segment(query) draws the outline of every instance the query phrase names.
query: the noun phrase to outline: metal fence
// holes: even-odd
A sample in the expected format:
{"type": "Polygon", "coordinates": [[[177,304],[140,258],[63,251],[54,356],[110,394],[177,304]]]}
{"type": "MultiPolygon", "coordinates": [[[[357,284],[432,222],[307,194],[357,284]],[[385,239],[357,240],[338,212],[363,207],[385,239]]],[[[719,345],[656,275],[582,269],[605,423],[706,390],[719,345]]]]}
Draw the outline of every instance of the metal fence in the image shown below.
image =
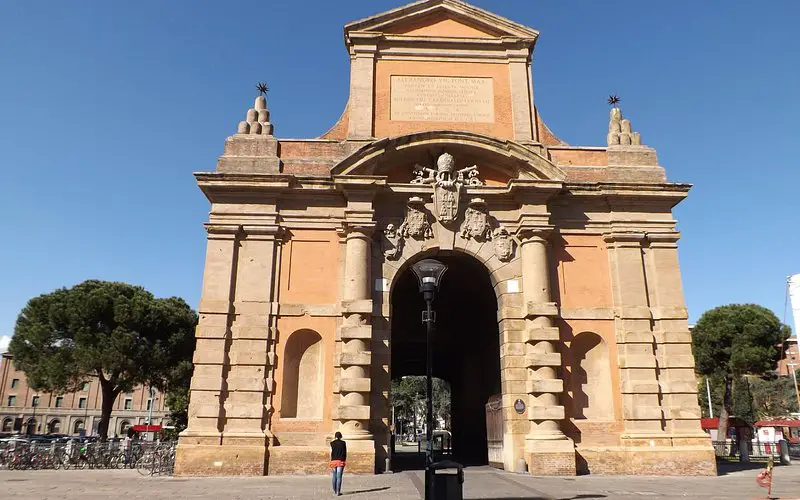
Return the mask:
{"type": "MultiPolygon", "coordinates": [[[[766,461],[770,457],[776,459],[780,459],[781,453],[780,443],[768,443],[756,441],[751,441],[747,443],[748,456],[751,460],[758,461],[762,460],[766,461]]],[[[712,442],[716,457],[725,460],[739,460],[741,452],[739,446],[739,442],[730,441],[716,441],[712,442]]],[[[796,445],[798,453],[800,457],[800,445],[796,445]]],[[[792,445],[789,445],[790,455],[792,455],[792,445]]]]}
{"type": "Polygon", "coordinates": [[[175,443],[135,442],[127,448],[118,442],[68,443],[30,443],[14,441],[0,444],[0,470],[51,469],[79,470],[86,469],[135,469],[144,475],[166,474],[171,475],[174,468],[175,443]]]}

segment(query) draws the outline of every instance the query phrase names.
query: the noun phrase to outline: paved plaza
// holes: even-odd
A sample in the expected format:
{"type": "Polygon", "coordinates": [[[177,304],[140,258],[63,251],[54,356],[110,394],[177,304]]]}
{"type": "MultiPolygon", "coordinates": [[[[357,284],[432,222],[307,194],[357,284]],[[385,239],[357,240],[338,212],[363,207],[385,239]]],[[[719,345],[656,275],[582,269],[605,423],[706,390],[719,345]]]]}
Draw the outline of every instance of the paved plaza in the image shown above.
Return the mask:
{"type": "MultiPolygon", "coordinates": [[[[39,471],[0,471],[1,498],[12,498],[16,500],[144,498],[151,500],[167,500],[204,498],[232,500],[245,499],[323,499],[331,496],[328,476],[297,476],[201,478],[145,477],[132,470],[109,470],[63,471],[43,470],[39,471]]],[[[745,499],[766,498],[766,490],[757,486],[755,479],[758,468],[728,472],[716,477],[639,477],[589,476],[552,478],[512,474],[487,468],[469,468],[466,475],[465,499],[630,499],[653,498],[663,499],[684,498],[745,499]]],[[[347,498],[366,499],[419,500],[423,474],[417,471],[374,476],[345,476],[343,496],[347,498]]],[[[784,499],[800,498],[800,466],[776,467],[773,496],[784,499]]]]}

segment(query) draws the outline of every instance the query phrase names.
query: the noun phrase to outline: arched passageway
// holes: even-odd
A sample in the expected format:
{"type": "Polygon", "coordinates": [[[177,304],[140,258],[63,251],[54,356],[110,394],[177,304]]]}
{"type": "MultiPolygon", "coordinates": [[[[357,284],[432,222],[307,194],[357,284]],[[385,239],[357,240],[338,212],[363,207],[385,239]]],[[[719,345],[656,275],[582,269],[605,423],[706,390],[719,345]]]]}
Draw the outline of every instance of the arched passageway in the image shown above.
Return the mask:
{"type": "MultiPolygon", "coordinates": [[[[432,338],[433,352],[433,374],[449,383],[451,389],[452,441],[453,459],[467,465],[483,465],[488,464],[485,406],[491,395],[501,392],[499,338],[497,319],[497,300],[486,269],[479,261],[465,254],[450,252],[433,256],[449,266],[433,305],[437,315],[436,330],[432,338]]],[[[424,375],[426,371],[426,331],[421,321],[421,312],[424,308],[424,302],[418,290],[417,280],[409,267],[396,276],[391,296],[391,377],[396,378],[408,375],[424,375]]]]}

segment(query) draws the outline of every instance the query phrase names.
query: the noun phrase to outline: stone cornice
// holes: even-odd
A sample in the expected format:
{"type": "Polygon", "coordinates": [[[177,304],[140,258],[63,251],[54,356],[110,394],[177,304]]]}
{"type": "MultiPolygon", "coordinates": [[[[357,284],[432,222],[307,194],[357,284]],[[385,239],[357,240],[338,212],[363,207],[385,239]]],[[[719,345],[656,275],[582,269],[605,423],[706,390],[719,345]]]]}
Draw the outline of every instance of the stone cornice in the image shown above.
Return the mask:
{"type": "Polygon", "coordinates": [[[630,207],[653,205],[667,205],[670,209],[687,197],[692,185],[681,183],[606,183],[602,182],[586,183],[565,182],[564,186],[566,192],[573,196],[601,196],[605,198],[613,210],[623,210],[630,207]]]}

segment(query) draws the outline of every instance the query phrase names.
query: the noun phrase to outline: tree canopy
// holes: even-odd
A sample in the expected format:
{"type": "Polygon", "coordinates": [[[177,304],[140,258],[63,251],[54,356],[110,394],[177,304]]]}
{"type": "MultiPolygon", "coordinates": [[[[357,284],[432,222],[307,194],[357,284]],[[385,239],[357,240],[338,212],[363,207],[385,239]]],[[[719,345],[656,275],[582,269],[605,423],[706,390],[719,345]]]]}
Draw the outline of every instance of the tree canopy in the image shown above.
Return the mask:
{"type": "MultiPolygon", "coordinates": [[[[728,417],[733,410],[733,401],[732,388],[734,380],[738,380],[745,375],[763,376],[773,372],[777,362],[782,355],[781,347],[790,334],[790,329],[780,321],[774,313],[768,309],[754,304],[731,304],[706,311],[697,322],[692,333],[693,349],[697,373],[722,381],[723,389],[723,399],[720,411],[719,436],[726,436],[728,417]]],[[[740,399],[750,398],[749,384],[742,383],[740,399]]],[[[747,412],[752,419],[752,407],[747,412]]]]}
{"type": "Polygon", "coordinates": [[[59,393],[74,391],[90,376],[98,376],[103,395],[101,420],[98,431],[103,439],[107,435],[109,418],[114,401],[120,392],[132,390],[136,385],[149,384],[164,390],[169,381],[180,378],[176,371],[186,370],[194,349],[194,329],[198,315],[180,298],[156,298],[142,287],[116,282],[89,280],[68,289],[64,288],[31,299],[20,313],[9,348],[17,368],[25,371],[30,386],[37,390],[59,393]]]}

